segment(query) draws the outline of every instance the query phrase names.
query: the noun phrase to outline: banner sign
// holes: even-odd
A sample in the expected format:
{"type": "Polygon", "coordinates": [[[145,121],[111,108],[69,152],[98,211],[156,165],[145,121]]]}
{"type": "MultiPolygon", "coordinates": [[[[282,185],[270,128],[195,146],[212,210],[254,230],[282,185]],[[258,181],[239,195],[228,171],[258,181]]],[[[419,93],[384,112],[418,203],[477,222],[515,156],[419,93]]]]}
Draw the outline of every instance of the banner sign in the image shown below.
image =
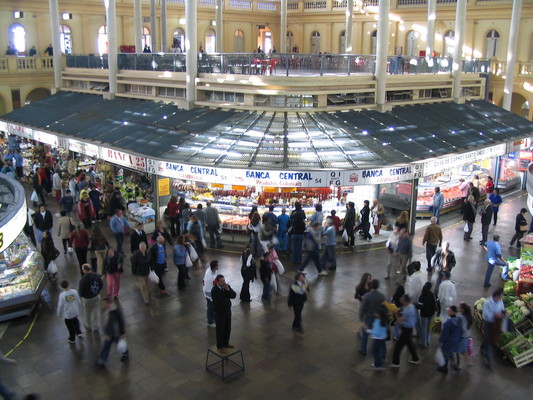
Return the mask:
{"type": "Polygon", "coordinates": [[[33,139],[39,142],[41,142],[56,147],[58,146],[58,139],[57,135],[52,134],[45,132],[37,130],[33,130],[33,139]]]}
{"type": "Polygon", "coordinates": [[[350,171],[340,171],[340,179],[342,186],[367,185],[381,184],[404,181],[420,178],[423,176],[422,166],[418,164],[395,167],[378,168],[350,171]]]}
{"type": "MultiPolygon", "coordinates": [[[[155,161],[156,168],[155,168],[157,175],[168,177],[185,180],[211,183],[228,184],[232,184],[231,177],[231,169],[227,169],[214,167],[198,166],[160,161],[155,161]]],[[[152,165],[152,159],[148,165],[152,165]]]]}
{"type": "Polygon", "coordinates": [[[11,134],[23,137],[29,139],[34,139],[33,134],[33,129],[25,127],[20,125],[9,123],[7,123],[6,131],[10,134],[11,134]]]}
{"type": "Polygon", "coordinates": [[[93,157],[99,157],[99,147],[95,145],[87,143],[73,139],[68,139],[67,145],[69,150],[82,154],[93,157]]]}
{"type": "Polygon", "coordinates": [[[146,158],[138,156],[104,147],[100,147],[100,158],[106,161],[129,168],[139,171],[145,172],[147,168],[146,158]]]}

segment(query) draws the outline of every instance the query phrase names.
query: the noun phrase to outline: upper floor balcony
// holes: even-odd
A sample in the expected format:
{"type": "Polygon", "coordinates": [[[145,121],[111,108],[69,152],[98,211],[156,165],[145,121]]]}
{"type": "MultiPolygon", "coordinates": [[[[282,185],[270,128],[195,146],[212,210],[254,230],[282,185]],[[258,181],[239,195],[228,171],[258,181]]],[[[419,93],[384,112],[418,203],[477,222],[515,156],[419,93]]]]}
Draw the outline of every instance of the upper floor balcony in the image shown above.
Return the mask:
{"type": "Polygon", "coordinates": [[[7,56],[0,57],[0,74],[19,73],[35,73],[39,72],[46,73],[53,73],[53,57],[49,56],[39,56],[34,56],[29,57],[7,56]]]}

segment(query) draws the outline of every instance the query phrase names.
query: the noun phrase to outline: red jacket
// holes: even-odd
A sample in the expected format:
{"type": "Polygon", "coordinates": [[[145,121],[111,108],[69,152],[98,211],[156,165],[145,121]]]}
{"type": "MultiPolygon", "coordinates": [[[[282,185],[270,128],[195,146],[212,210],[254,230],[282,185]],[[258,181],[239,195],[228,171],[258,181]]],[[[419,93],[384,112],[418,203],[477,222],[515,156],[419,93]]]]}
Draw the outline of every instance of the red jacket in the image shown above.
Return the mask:
{"type": "Polygon", "coordinates": [[[168,213],[168,217],[171,218],[175,217],[178,213],[178,203],[176,202],[171,202],[169,201],[167,205],[168,213]]]}
{"type": "MultiPolygon", "coordinates": [[[[78,218],[83,221],[87,219],[87,217],[85,209],[85,201],[80,201],[77,206],[77,210],[78,218]]],[[[94,209],[92,201],[90,199],[86,201],[89,203],[91,216],[94,217],[96,216],[96,213],[94,209]]]]}
{"type": "Polygon", "coordinates": [[[79,247],[83,248],[88,247],[89,243],[89,236],[87,230],[83,229],[80,229],[78,234],[78,230],[73,231],[70,236],[69,242],[71,247],[79,247]]]}

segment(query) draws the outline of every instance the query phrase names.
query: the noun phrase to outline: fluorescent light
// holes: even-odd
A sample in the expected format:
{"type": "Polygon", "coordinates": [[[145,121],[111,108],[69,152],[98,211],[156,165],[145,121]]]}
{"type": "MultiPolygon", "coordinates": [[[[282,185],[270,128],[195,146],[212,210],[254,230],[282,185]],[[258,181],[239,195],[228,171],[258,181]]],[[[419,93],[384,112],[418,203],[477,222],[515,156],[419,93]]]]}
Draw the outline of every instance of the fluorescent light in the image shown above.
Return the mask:
{"type": "Polygon", "coordinates": [[[63,12],[65,13],[62,13],[62,19],[65,20],[71,20],[72,18],[72,14],[67,12],[63,12]]]}
{"type": "Polygon", "coordinates": [[[24,14],[22,11],[14,11],[13,13],[13,17],[16,19],[18,19],[23,18],[24,14]]]}
{"type": "Polygon", "coordinates": [[[179,18],[178,22],[179,22],[180,25],[182,25],[186,24],[186,19],[184,18],[179,18]]]}

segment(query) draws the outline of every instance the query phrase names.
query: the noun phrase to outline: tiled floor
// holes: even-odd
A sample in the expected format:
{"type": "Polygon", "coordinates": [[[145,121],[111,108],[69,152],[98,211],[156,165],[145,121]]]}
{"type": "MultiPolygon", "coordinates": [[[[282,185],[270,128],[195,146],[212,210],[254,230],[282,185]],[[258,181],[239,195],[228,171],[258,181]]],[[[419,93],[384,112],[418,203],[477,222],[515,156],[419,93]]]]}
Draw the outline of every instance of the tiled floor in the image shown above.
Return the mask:
{"type": "MultiPolygon", "coordinates": [[[[295,269],[286,262],[288,270],[282,280],[280,292],[269,306],[260,301],[261,287],[259,282],[254,283],[252,289],[253,302],[247,305],[233,300],[233,326],[231,342],[243,349],[247,371],[225,383],[205,370],[206,350],[215,342],[215,331],[206,326],[205,303],[201,288],[203,270],[195,269],[188,287],[183,291],[176,291],[176,268],[171,264],[166,279],[171,295],[164,297],[153,292],[151,305],[145,306],[127,265],[119,295],[125,311],[131,360],[120,364],[118,353],[113,348],[106,371],[96,371],[93,367],[99,351],[99,337],[89,333],[75,345],[67,345],[65,324],[54,315],[59,287],[49,284],[46,289],[52,301],[40,305],[35,324],[29,336],[11,355],[19,361],[16,366],[3,366],[0,373],[4,383],[19,394],[37,392],[44,399],[289,399],[346,399],[351,398],[390,399],[479,398],[495,399],[514,398],[530,398],[533,388],[530,365],[518,370],[499,359],[493,371],[486,369],[478,357],[472,367],[444,376],[436,372],[433,357],[436,344],[434,339],[429,350],[421,350],[422,363],[417,367],[406,363],[407,354],[403,354],[401,369],[375,373],[370,369],[371,357],[364,358],[357,353],[358,304],[353,300],[354,288],[363,272],[369,271],[377,278],[383,279],[387,256],[381,244],[372,248],[359,248],[352,254],[339,246],[339,267],[335,273],[318,278],[313,267],[308,268],[312,294],[304,310],[305,336],[294,334],[290,327],[292,316],[286,305],[287,291],[295,269]]],[[[445,235],[458,259],[453,279],[456,284],[460,299],[471,303],[489,292],[481,287],[485,266],[483,250],[478,244],[480,227],[476,226],[474,240],[468,243],[462,241],[462,225],[456,214],[444,219],[445,235]]],[[[506,197],[497,231],[502,234],[504,254],[517,253],[507,247],[516,212],[524,205],[527,197],[521,192],[506,197]]],[[[226,246],[225,252],[209,252],[209,259],[219,258],[221,272],[238,293],[241,285],[240,268],[236,247],[226,246]]],[[[23,338],[32,320],[23,318],[10,322],[0,344],[1,351],[7,352],[23,338]]],[[[73,258],[60,256],[61,277],[76,285],[80,274],[73,258]]],[[[415,236],[415,259],[425,261],[420,230],[415,236]]],[[[390,296],[394,289],[394,281],[384,282],[383,289],[390,296]]],[[[473,327],[477,350],[480,333],[473,327]]],[[[493,284],[498,282],[494,273],[493,284]]]]}

